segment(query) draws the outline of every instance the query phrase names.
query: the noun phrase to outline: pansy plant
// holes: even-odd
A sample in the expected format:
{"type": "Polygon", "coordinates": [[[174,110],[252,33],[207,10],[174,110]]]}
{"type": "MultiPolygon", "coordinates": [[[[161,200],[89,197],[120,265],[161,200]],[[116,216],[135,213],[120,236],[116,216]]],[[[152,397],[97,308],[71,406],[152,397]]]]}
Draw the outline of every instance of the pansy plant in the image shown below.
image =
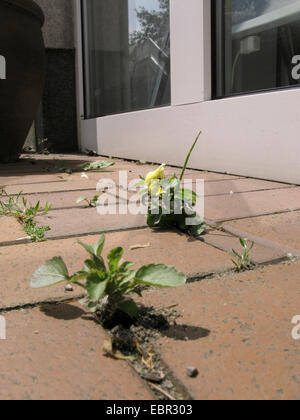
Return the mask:
{"type": "Polygon", "coordinates": [[[147,223],[150,227],[154,228],[158,227],[163,228],[174,228],[193,236],[198,237],[204,233],[206,228],[203,220],[195,210],[196,203],[198,196],[193,190],[182,188],[182,183],[189,159],[200,137],[201,131],[195,141],[187,157],[183,168],[180,177],[175,175],[170,178],[165,178],[165,164],[161,165],[158,169],[148,174],[145,179],[141,177],[141,181],[136,185],[142,188],[140,192],[142,196],[143,203],[147,203],[148,207],[147,223]]]}
{"type": "Polygon", "coordinates": [[[124,251],[122,247],[118,247],[109,252],[106,264],[102,256],[105,239],[104,234],[94,246],[87,245],[79,241],[79,244],[84,247],[89,255],[82,270],[72,275],[69,274],[66,264],[61,257],[56,257],[48,261],[35,272],[30,281],[31,288],[42,288],[61,283],[65,283],[69,285],[76,285],[82,288],[87,292],[87,297],[81,302],[92,312],[100,312],[108,314],[112,316],[117,310],[126,313],[130,318],[134,318],[138,316],[139,310],[131,295],[135,293],[141,296],[141,286],[148,286],[164,288],[172,288],[182,286],[186,283],[186,278],[183,273],[179,272],[173,267],[169,267],[161,264],[157,265],[153,264],[144,266],[137,270],[133,270],[133,263],[122,260],[124,251]]]}

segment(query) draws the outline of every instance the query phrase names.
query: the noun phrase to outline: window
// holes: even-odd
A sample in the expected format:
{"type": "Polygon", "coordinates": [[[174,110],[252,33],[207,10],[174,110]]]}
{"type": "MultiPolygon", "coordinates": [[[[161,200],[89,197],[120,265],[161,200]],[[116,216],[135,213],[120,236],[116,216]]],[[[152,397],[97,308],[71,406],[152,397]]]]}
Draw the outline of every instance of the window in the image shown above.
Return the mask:
{"type": "Polygon", "coordinates": [[[299,85],[300,81],[299,63],[300,59],[300,0],[215,0],[214,5],[214,13],[213,32],[215,43],[215,59],[214,66],[215,72],[214,97],[218,98],[258,91],[282,88],[299,85]]]}
{"type": "Polygon", "coordinates": [[[163,106],[170,104],[170,41],[169,0],[82,0],[84,58],[85,118],[91,118],[163,106]]]}

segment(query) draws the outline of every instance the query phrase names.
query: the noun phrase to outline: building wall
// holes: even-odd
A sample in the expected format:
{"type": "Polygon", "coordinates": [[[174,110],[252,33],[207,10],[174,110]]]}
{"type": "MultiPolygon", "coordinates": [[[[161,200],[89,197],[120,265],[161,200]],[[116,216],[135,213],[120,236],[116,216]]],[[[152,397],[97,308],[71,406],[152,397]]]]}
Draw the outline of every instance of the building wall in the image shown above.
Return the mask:
{"type": "Polygon", "coordinates": [[[37,139],[48,138],[50,150],[56,152],[69,152],[76,151],[78,147],[77,136],[76,109],[75,57],[74,37],[73,26],[73,2],[70,0],[35,0],[43,10],[45,15],[45,24],[43,30],[46,49],[47,63],[47,67],[46,80],[42,105],[42,109],[40,112],[41,119],[36,126],[36,135],[37,139]]]}

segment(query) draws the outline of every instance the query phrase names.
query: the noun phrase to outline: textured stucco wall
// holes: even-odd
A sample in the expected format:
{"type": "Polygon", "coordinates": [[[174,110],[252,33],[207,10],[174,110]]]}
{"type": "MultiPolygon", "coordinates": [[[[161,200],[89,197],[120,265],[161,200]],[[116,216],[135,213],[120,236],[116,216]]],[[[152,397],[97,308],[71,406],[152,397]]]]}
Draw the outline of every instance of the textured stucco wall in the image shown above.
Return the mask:
{"type": "Polygon", "coordinates": [[[57,49],[73,49],[74,47],[73,15],[73,0],[35,0],[38,5],[42,8],[45,15],[45,24],[43,30],[46,48],[57,49]]]}

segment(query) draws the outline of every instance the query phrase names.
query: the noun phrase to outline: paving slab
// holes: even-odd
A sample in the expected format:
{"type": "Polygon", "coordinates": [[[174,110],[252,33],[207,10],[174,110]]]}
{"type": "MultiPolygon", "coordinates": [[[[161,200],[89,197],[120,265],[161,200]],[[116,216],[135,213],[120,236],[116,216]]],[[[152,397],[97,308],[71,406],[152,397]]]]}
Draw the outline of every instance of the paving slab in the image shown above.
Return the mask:
{"type": "Polygon", "coordinates": [[[230,195],[233,193],[235,194],[245,192],[250,192],[271,190],[291,188],[293,187],[291,185],[253,179],[243,178],[245,179],[238,179],[230,180],[215,182],[205,182],[205,196],[216,195],[230,195]]]}
{"type": "Polygon", "coordinates": [[[296,212],[291,212],[282,214],[278,214],[254,218],[255,219],[245,219],[228,223],[228,226],[246,233],[252,234],[268,241],[272,241],[275,243],[284,247],[290,247],[300,251],[300,211],[296,212]]]}
{"type": "Polygon", "coordinates": [[[11,241],[15,241],[21,238],[24,238],[26,235],[22,227],[15,218],[6,216],[0,216],[0,243],[6,243],[11,241]]]}
{"type": "MultiPolygon", "coordinates": [[[[0,309],[20,307],[26,305],[49,301],[73,298],[82,294],[81,290],[75,289],[74,293],[66,293],[63,285],[59,285],[49,288],[34,290],[29,287],[29,280],[36,269],[50,259],[56,256],[63,256],[71,274],[81,269],[87,256],[86,251],[80,246],[75,238],[65,240],[49,241],[37,244],[14,245],[7,247],[0,247],[0,271],[5,274],[0,277],[0,309]]],[[[106,242],[103,255],[107,256],[110,250],[118,246],[123,246],[125,251],[124,259],[134,262],[137,268],[145,264],[160,263],[176,267],[190,277],[201,276],[213,272],[221,272],[232,267],[230,257],[225,253],[198,241],[191,241],[185,236],[170,232],[153,232],[149,229],[135,231],[121,232],[106,235],[106,242]],[[147,245],[147,248],[131,250],[131,246],[147,245]]],[[[93,244],[99,239],[99,235],[78,238],[86,243],[93,244]]]]}
{"type": "MultiPolygon", "coordinates": [[[[141,176],[145,176],[156,167],[150,167],[146,169],[135,165],[129,170],[118,169],[95,172],[88,172],[83,175],[87,178],[82,178],[82,173],[75,173],[71,175],[56,174],[51,176],[47,175],[40,175],[28,177],[24,181],[20,178],[14,177],[10,182],[8,178],[0,180],[0,185],[4,186],[8,195],[16,195],[21,191],[25,194],[58,192],[63,191],[72,191],[84,189],[91,189],[96,190],[98,183],[101,182],[104,188],[108,188],[117,187],[127,181],[129,190],[132,190],[137,182],[139,182],[141,176]]],[[[192,178],[203,180],[207,183],[207,194],[214,195],[221,193],[230,193],[233,187],[237,191],[252,191],[254,187],[254,183],[248,186],[245,184],[233,186],[229,180],[226,184],[222,182],[223,178],[220,176],[220,187],[218,182],[210,182],[211,174],[194,173],[190,175],[187,172],[186,179],[192,181],[192,178]]],[[[166,176],[170,177],[175,174],[180,175],[180,170],[171,168],[166,170],[166,176]]],[[[283,188],[280,183],[277,185],[269,185],[269,188],[283,188]]],[[[262,186],[261,189],[266,189],[266,186],[262,186]]]]}
{"type": "MultiPolygon", "coordinates": [[[[37,154],[33,155],[23,155],[23,158],[18,165],[30,166],[32,161],[37,165],[44,167],[50,164],[53,166],[55,163],[61,161],[66,162],[67,167],[76,167],[76,165],[82,165],[82,163],[89,161],[91,162],[99,160],[107,160],[115,163],[114,168],[125,170],[133,170],[137,172],[142,171],[150,171],[159,166],[159,163],[142,163],[138,161],[131,161],[115,158],[102,156],[92,157],[82,154],[52,154],[48,155],[37,154]]],[[[237,179],[243,177],[229,174],[218,173],[205,171],[200,171],[195,169],[187,168],[186,174],[195,174],[196,177],[200,173],[202,173],[204,177],[212,181],[226,179],[237,179]]],[[[179,174],[182,169],[174,167],[166,166],[166,172],[174,175],[174,171],[179,174]]],[[[14,168],[16,164],[12,164],[11,167],[14,168]]]]}
{"type": "Polygon", "coordinates": [[[102,328],[87,316],[79,306],[62,304],[62,305],[44,307],[40,309],[26,310],[6,314],[7,339],[0,341],[1,356],[0,363],[0,400],[149,400],[154,398],[151,392],[126,362],[112,360],[103,356],[102,348],[106,335],[102,328]]]}
{"type": "MultiPolygon", "coordinates": [[[[202,177],[201,173],[199,173],[195,180],[194,173],[191,177],[188,173],[185,177],[183,181],[183,187],[192,189],[196,192],[196,180],[204,180],[204,192],[205,196],[210,196],[229,195],[241,193],[246,192],[250,192],[270,190],[284,189],[293,188],[291,185],[265,181],[242,178],[241,179],[223,180],[216,180],[212,181],[208,179],[202,177]]],[[[133,192],[137,190],[134,188],[129,188],[129,191],[133,192]]]]}
{"type": "Polygon", "coordinates": [[[164,306],[178,304],[178,310],[183,316],[165,333],[165,337],[157,344],[162,358],[195,399],[214,400],[300,400],[300,342],[292,339],[292,319],[299,313],[300,291],[299,286],[300,262],[269,267],[256,271],[204,280],[176,290],[156,290],[146,293],[143,302],[149,305],[164,306]],[[196,367],[199,371],[198,378],[190,379],[186,373],[186,367],[196,367]]]}
{"type": "Polygon", "coordinates": [[[274,213],[294,211],[300,209],[300,187],[293,188],[281,189],[276,190],[226,195],[222,196],[206,197],[205,202],[205,214],[206,218],[218,222],[226,221],[230,220],[260,216],[274,213]]]}
{"type": "MultiPolygon", "coordinates": [[[[46,233],[47,238],[63,238],[71,236],[76,236],[99,233],[119,231],[138,228],[146,227],[146,216],[142,215],[135,215],[129,214],[125,215],[115,214],[98,214],[97,209],[93,208],[89,209],[75,208],[73,209],[65,209],[54,211],[52,211],[46,215],[35,217],[37,222],[42,225],[48,226],[52,229],[46,233]]],[[[106,211],[114,211],[114,205],[106,206],[101,207],[106,211]]],[[[113,202],[117,201],[112,197],[113,202]]],[[[118,209],[118,204],[115,205],[118,209]]]]}
{"type": "MultiPolygon", "coordinates": [[[[240,253],[243,251],[240,244],[239,237],[246,239],[250,237],[246,234],[242,234],[238,237],[225,232],[220,231],[212,229],[208,229],[206,234],[200,239],[205,243],[216,247],[230,254],[235,258],[232,249],[240,253]]],[[[287,253],[285,249],[271,247],[260,243],[255,242],[255,244],[250,254],[250,258],[253,263],[258,264],[264,264],[277,261],[287,257],[287,253]]]]}
{"type": "Polygon", "coordinates": [[[29,175],[27,174],[20,176],[9,175],[5,176],[0,176],[0,185],[4,187],[15,185],[19,185],[23,187],[24,185],[29,184],[36,184],[54,182],[59,182],[62,180],[63,176],[60,174],[48,174],[44,174],[29,175]]]}
{"type": "Polygon", "coordinates": [[[70,180],[45,183],[32,184],[16,185],[12,185],[4,188],[8,195],[16,195],[21,192],[24,194],[34,194],[45,193],[49,194],[60,192],[76,191],[91,190],[96,191],[96,187],[97,183],[93,180],[84,180],[86,179],[78,180],[71,180],[70,180]]]}
{"type": "MultiPolygon", "coordinates": [[[[85,190],[69,191],[63,191],[55,193],[45,193],[29,194],[25,196],[25,197],[29,204],[35,205],[39,201],[41,206],[44,208],[47,203],[52,205],[52,209],[56,209],[73,208],[77,209],[80,208],[87,208],[88,206],[86,202],[79,203],[78,205],[77,200],[81,197],[85,197],[91,200],[95,195],[100,193],[93,189],[89,189],[85,190]]],[[[119,198],[117,196],[112,196],[115,198],[112,200],[115,204],[119,202],[119,198]]]]}

